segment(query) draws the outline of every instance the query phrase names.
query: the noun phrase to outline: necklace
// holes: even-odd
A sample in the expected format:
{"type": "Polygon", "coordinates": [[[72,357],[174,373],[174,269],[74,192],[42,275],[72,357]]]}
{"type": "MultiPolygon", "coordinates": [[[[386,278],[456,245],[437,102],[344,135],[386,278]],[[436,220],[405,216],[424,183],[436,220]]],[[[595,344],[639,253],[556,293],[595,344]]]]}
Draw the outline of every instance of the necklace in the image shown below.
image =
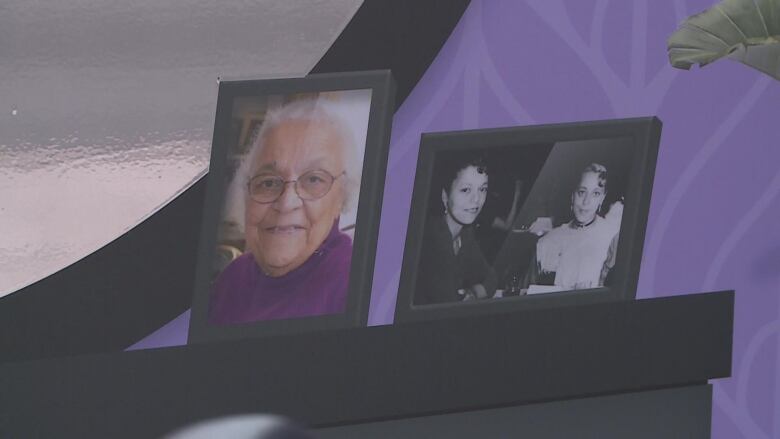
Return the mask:
{"type": "Polygon", "coordinates": [[[573,228],[578,229],[582,229],[587,227],[594,223],[596,219],[596,217],[594,217],[590,222],[586,223],[585,224],[581,223],[575,219],[572,223],[573,228]]]}

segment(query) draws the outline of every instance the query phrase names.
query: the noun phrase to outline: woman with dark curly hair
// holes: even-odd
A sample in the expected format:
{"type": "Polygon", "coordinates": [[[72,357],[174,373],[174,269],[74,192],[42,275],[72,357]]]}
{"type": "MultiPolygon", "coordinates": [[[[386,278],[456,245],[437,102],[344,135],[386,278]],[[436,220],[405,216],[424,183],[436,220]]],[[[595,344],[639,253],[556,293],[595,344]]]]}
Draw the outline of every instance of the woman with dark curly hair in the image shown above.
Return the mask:
{"type": "Polygon", "coordinates": [[[429,217],[425,226],[420,263],[418,271],[414,301],[415,305],[454,302],[492,297],[495,290],[496,279],[492,268],[487,262],[474,236],[473,225],[481,211],[486,199],[488,187],[488,177],[487,168],[479,158],[459,157],[447,162],[443,174],[439,179],[442,211],[429,217]]]}

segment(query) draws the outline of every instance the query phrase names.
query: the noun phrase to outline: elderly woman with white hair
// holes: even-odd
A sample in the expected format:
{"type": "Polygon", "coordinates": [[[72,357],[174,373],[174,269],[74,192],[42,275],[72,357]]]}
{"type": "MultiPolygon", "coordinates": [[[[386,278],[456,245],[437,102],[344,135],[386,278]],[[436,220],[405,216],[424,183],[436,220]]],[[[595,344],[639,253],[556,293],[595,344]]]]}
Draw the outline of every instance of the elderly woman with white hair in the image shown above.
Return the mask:
{"type": "Polygon", "coordinates": [[[338,229],[340,214],[346,209],[360,179],[360,169],[355,165],[354,140],[344,121],[320,99],[306,99],[293,102],[268,113],[242,168],[246,171],[244,205],[244,234],[247,251],[227,266],[215,281],[210,299],[209,320],[210,324],[230,324],[341,313],[345,311],[352,251],[352,239],[338,229]]]}

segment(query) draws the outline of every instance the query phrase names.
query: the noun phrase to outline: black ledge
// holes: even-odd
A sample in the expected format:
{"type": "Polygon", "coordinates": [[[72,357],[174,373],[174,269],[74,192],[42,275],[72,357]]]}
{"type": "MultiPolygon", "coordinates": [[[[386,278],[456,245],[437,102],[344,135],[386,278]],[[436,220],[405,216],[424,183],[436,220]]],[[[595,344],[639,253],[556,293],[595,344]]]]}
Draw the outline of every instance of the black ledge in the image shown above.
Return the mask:
{"type": "Polygon", "coordinates": [[[734,295],[733,291],[511,313],[379,327],[197,345],[141,351],[62,358],[0,365],[0,437],[151,437],[199,419],[227,414],[266,412],[284,414],[310,426],[326,426],[655,389],[695,384],[730,375],[734,295]]]}

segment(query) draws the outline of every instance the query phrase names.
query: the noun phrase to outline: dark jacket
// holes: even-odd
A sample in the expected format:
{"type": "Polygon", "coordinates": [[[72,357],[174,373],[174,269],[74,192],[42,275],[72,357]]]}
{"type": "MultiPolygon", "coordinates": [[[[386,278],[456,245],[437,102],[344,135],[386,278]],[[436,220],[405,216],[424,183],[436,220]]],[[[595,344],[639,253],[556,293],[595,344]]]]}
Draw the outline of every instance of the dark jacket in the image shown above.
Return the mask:
{"type": "Polygon", "coordinates": [[[428,219],[425,226],[422,249],[414,295],[414,305],[420,305],[461,301],[463,297],[457,291],[481,283],[487,291],[489,297],[493,296],[496,286],[496,277],[492,268],[486,261],[474,236],[474,232],[470,226],[463,227],[460,233],[461,246],[456,256],[453,247],[453,238],[443,217],[437,216],[428,219]]]}

